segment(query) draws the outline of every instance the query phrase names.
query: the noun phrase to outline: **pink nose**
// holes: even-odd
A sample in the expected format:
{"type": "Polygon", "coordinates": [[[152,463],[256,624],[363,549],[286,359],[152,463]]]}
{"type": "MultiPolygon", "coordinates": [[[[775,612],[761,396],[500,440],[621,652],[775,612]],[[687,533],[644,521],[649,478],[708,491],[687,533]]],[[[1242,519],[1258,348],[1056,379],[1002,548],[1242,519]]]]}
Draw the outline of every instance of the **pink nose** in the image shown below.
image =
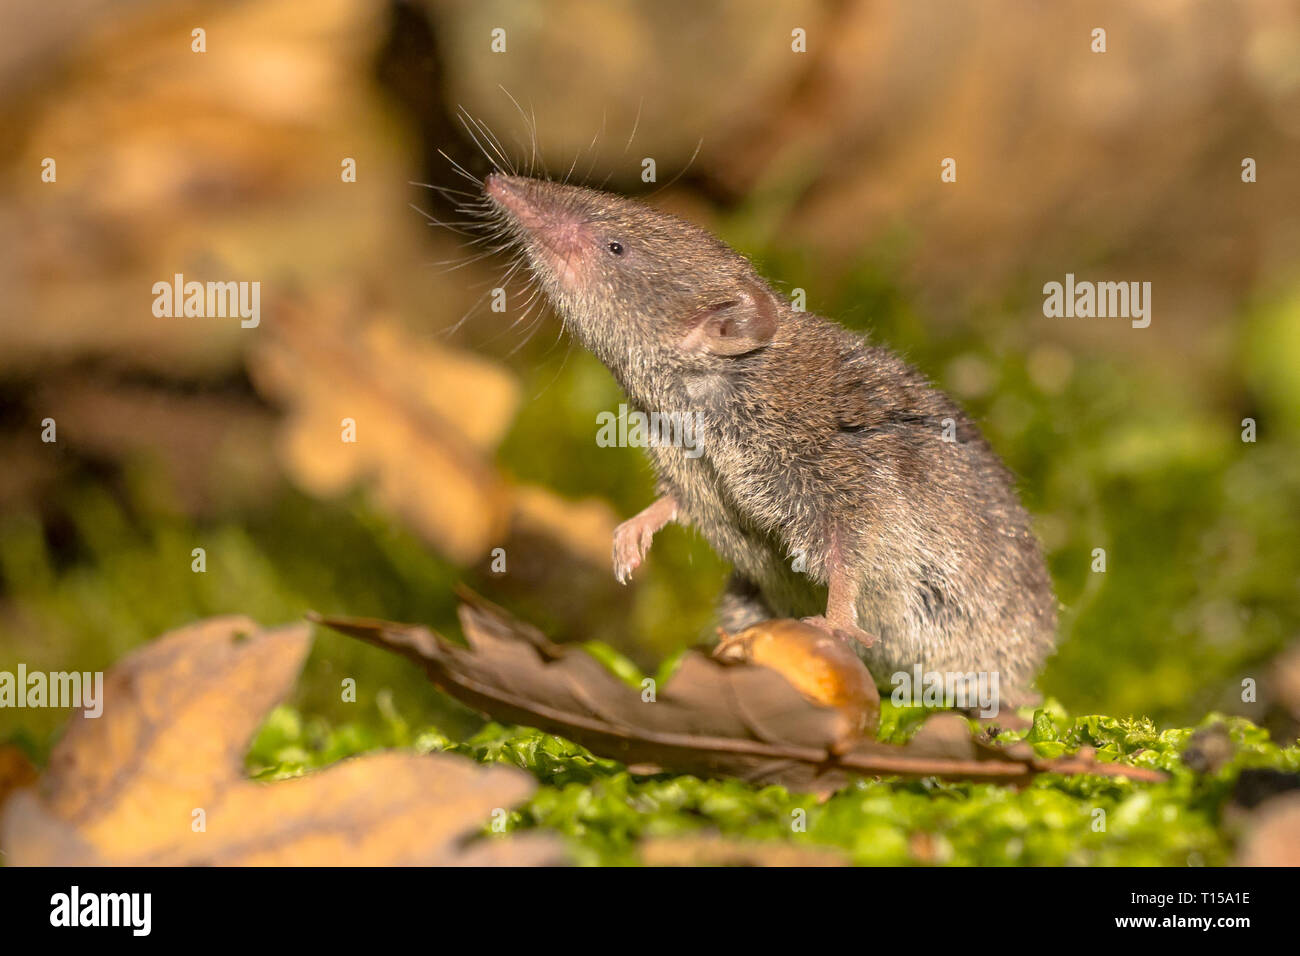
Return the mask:
{"type": "Polygon", "coordinates": [[[558,248],[575,239],[579,220],[577,213],[548,192],[540,182],[531,179],[494,173],[485,178],[484,191],[497,206],[513,218],[522,227],[548,245],[558,248]]]}
{"type": "Polygon", "coordinates": [[[503,211],[530,237],[529,252],[534,260],[534,268],[540,266],[549,271],[564,285],[577,285],[581,271],[590,258],[593,237],[580,209],[567,200],[563,187],[526,178],[493,173],[484,180],[484,192],[496,206],[503,211]]]}
{"type": "Polygon", "coordinates": [[[487,176],[485,180],[485,187],[487,192],[492,198],[500,200],[504,196],[513,193],[508,177],[498,173],[492,173],[487,176]]]}
{"type": "Polygon", "coordinates": [[[522,219],[535,217],[536,211],[534,206],[526,200],[521,181],[514,177],[493,173],[485,179],[485,191],[489,197],[516,217],[522,219]]]}

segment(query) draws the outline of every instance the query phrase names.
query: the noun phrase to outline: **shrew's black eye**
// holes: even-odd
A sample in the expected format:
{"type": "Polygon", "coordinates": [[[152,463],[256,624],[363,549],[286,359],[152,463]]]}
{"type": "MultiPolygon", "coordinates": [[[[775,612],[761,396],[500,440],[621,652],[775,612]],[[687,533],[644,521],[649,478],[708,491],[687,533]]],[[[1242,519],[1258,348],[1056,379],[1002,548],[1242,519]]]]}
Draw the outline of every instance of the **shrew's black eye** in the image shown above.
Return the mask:
{"type": "Polygon", "coordinates": [[[611,253],[616,256],[622,256],[624,249],[621,243],[617,241],[612,241],[608,243],[608,248],[611,253]]]}

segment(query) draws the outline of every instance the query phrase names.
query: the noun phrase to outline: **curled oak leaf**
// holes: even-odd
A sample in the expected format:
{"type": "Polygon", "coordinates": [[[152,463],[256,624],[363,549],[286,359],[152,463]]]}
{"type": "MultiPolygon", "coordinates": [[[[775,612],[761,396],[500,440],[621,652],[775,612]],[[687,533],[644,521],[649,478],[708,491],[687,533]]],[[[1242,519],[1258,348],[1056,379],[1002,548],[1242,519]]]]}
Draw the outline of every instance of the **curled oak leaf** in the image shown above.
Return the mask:
{"type": "Polygon", "coordinates": [[[555,841],[529,839],[514,855],[512,839],[465,845],[489,817],[525,799],[536,785],[528,775],[509,767],[482,767],[460,756],[389,752],[362,756],[292,779],[260,784],[244,777],[243,756],[264,715],[291,690],[311,643],[305,624],[265,631],[248,618],[222,616],[171,633],[127,656],[106,674],[102,717],[76,716],[52,754],[49,768],[35,786],[14,792],[0,809],[0,844],[10,865],[363,865],[556,862],[561,858],[555,841]]]}
{"type": "Polygon", "coordinates": [[[312,616],[326,626],[402,655],[422,666],[432,682],[449,694],[494,719],[537,727],[580,743],[599,756],[619,760],[641,772],[668,771],[711,777],[730,777],[824,793],[844,785],[854,775],[884,775],[1023,784],[1044,771],[1101,773],[1148,780],[1163,778],[1154,771],[1075,758],[1039,760],[1026,748],[1011,751],[974,741],[955,756],[951,743],[936,749],[925,736],[918,747],[883,744],[860,735],[843,712],[811,702],[778,672],[753,662],[729,663],[698,651],[687,652],[674,676],[661,688],[631,689],[582,649],[553,644],[540,631],[474,595],[465,592],[459,615],[469,646],[460,646],[421,626],[361,618],[312,616]]]}
{"type": "Polygon", "coordinates": [[[584,650],[553,645],[539,631],[481,607],[462,605],[461,618],[470,647],[456,645],[423,627],[359,618],[316,618],[327,626],[398,653],[422,665],[433,682],[454,697],[495,719],[538,727],[579,742],[595,752],[653,772],[664,769],[710,776],[740,776],[760,780],[768,778],[774,762],[821,760],[851,730],[842,714],[812,704],[778,673],[756,664],[725,664],[697,651],[687,654],[667,686],[640,691],[627,686],[584,650]]]}

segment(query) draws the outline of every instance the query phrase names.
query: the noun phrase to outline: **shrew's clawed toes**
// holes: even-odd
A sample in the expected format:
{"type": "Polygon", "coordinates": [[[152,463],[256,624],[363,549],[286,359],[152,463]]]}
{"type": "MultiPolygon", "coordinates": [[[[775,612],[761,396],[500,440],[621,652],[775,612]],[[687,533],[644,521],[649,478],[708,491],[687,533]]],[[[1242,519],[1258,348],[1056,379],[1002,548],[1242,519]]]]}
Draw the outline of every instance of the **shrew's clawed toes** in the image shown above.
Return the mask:
{"type": "Polygon", "coordinates": [[[851,623],[832,623],[823,615],[801,618],[803,623],[814,626],[848,645],[853,650],[855,645],[864,648],[873,646],[877,638],[871,634],[851,623]]]}
{"type": "Polygon", "coordinates": [[[613,540],[613,561],[615,576],[622,585],[628,583],[634,570],[640,566],[652,539],[653,532],[645,533],[639,526],[638,519],[634,518],[621,524],[616,528],[613,540]]]}
{"type": "Polygon", "coordinates": [[[620,583],[626,584],[633,570],[640,566],[652,543],[655,534],[667,523],[677,518],[678,505],[674,498],[666,495],[661,497],[637,515],[621,523],[615,530],[613,540],[613,559],[615,575],[620,583]]]}

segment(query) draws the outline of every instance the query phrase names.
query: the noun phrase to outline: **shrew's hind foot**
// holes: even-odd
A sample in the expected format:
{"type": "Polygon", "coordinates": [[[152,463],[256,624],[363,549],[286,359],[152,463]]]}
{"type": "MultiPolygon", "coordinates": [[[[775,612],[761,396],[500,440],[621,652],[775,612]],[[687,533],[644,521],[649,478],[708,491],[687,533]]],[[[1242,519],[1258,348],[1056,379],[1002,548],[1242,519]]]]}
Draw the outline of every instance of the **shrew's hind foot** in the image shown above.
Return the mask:
{"type": "Polygon", "coordinates": [[[816,616],[801,618],[802,622],[816,627],[843,642],[853,650],[869,648],[876,642],[877,637],[850,623],[834,624],[823,615],[816,616]]]}

